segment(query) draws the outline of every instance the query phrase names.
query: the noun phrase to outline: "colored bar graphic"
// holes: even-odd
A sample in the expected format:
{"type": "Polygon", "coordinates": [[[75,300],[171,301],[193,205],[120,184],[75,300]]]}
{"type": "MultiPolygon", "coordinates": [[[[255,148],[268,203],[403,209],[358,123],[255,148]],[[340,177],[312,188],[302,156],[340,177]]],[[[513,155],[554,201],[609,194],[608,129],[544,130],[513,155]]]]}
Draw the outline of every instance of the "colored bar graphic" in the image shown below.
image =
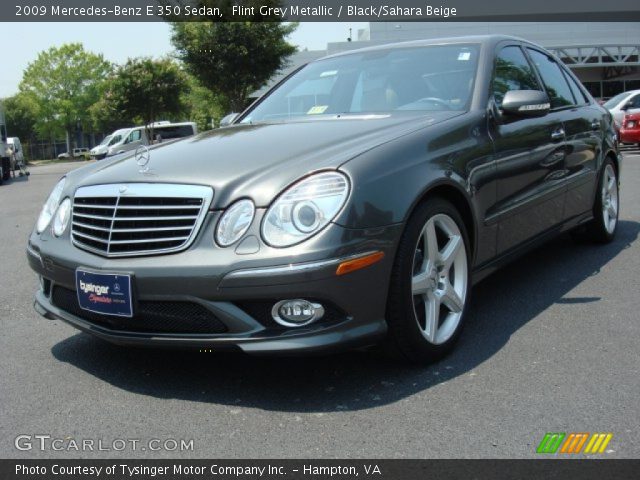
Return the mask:
{"type": "Polygon", "coordinates": [[[554,454],[558,449],[566,435],[566,433],[547,433],[539,445],[537,449],[537,453],[550,454],[554,454]]]}
{"type": "Polygon", "coordinates": [[[600,453],[604,453],[606,448],[610,441],[612,437],[612,433],[597,433],[592,436],[585,449],[583,453],[589,454],[600,453]]]}
{"type": "Polygon", "coordinates": [[[567,437],[560,451],[560,453],[576,454],[580,452],[584,444],[589,437],[589,433],[570,433],[567,437]]]}
{"type": "Polygon", "coordinates": [[[613,433],[597,433],[591,434],[587,432],[571,433],[568,434],[559,432],[547,432],[535,451],[542,454],[553,454],[557,453],[566,454],[577,454],[581,453],[590,454],[601,454],[605,452],[606,448],[613,437],[613,433]],[[582,449],[586,443],[586,448],[582,449]]]}

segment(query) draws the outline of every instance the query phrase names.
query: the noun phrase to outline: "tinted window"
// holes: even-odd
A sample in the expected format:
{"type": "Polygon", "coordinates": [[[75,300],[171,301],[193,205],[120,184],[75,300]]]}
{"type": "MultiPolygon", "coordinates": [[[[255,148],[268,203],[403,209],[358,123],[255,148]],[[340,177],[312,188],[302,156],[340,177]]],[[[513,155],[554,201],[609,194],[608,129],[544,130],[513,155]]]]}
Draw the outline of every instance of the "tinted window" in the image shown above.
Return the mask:
{"type": "Polygon", "coordinates": [[[567,106],[575,105],[575,100],[560,66],[550,57],[536,50],[529,49],[531,57],[539,72],[548,94],[550,98],[551,108],[557,108],[567,106]]]}
{"type": "Polygon", "coordinates": [[[154,135],[157,139],[159,134],[162,140],[165,140],[179,138],[194,135],[194,130],[192,125],[182,125],[180,126],[158,127],[154,128],[154,135]]]}
{"type": "Polygon", "coordinates": [[[640,94],[638,94],[631,98],[629,101],[631,104],[630,108],[636,109],[634,108],[640,108],[640,94]]]}
{"type": "Polygon", "coordinates": [[[468,108],[477,69],[479,46],[471,44],[439,45],[416,48],[395,48],[343,55],[310,63],[292,76],[271,93],[242,119],[242,123],[273,121],[284,121],[297,117],[310,117],[323,115],[381,113],[404,111],[464,110],[468,108]]]}
{"type": "Polygon", "coordinates": [[[576,100],[577,104],[581,105],[589,102],[588,98],[584,94],[576,82],[567,72],[563,72],[570,87],[574,97],[576,100]]]}
{"type": "Polygon", "coordinates": [[[629,92],[624,92],[615,96],[603,104],[604,108],[610,109],[615,107],[623,100],[630,96],[632,94],[629,92]]]}
{"type": "Polygon", "coordinates": [[[541,90],[531,66],[520,48],[515,46],[502,48],[496,60],[493,84],[493,94],[497,105],[500,106],[506,92],[513,90],[541,90]]]}

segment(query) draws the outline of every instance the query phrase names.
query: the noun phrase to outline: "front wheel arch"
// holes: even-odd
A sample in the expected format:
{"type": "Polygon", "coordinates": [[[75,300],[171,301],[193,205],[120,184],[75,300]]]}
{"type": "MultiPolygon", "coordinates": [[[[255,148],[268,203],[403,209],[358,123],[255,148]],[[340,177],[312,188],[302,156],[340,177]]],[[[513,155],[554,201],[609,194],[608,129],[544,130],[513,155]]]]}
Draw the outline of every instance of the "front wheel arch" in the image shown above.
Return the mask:
{"type": "Polygon", "coordinates": [[[448,183],[439,183],[428,188],[421,194],[408,211],[404,220],[405,226],[409,219],[419,206],[432,198],[438,197],[448,201],[457,209],[462,218],[466,228],[469,241],[471,266],[473,263],[477,247],[476,243],[477,231],[474,213],[469,200],[461,191],[458,187],[448,183]]]}

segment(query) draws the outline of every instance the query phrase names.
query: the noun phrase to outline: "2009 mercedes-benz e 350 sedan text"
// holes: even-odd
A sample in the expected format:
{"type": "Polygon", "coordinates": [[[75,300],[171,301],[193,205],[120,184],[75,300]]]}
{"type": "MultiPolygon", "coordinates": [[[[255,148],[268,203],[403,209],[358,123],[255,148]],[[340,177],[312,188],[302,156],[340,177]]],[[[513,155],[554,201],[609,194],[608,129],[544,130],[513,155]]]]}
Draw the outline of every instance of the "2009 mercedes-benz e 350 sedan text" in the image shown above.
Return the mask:
{"type": "Polygon", "coordinates": [[[192,138],[83,167],[60,179],[44,206],[27,246],[28,261],[42,281],[34,306],[46,318],[59,318],[86,332],[116,343],[240,350],[251,353],[299,353],[384,343],[392,350],[413,361],[432,361],[448,351],[460,335],[472,284],[516,254],[554,234],[571,229],[602,243],[612,240],[617,227],[620,160],[611,115],[599,106],[565,66],[542,48],[514,37],[486,36],[406,43],[358,50],[315,61],[296,71],[234,120],[231,125],[192,138]]]}

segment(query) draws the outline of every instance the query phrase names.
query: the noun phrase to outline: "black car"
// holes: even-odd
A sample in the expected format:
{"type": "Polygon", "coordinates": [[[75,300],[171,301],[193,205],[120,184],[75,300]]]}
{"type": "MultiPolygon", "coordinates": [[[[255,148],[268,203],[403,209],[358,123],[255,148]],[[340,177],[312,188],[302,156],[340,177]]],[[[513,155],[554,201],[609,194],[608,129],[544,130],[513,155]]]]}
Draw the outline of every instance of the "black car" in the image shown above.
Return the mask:
{"type": "Polygon", "coordinates": [[[463,328],[471,286],[509,259],[551,236],[571,230],[600,242],[610,242],[616,233],[620,160],[611,114],[598,105],[570,71],[557,59],[541,47],[513,37],[485,36],[412,42],[357,50],[317,60],[295,71],[226,127],[165,146],[143,149],[76,170],[60,180],[44,207],[27,247],[30,264],[40,277],[42,288],[36,293],[35,308],[47,318],[59,318],[84,331],[113,342],[219,350],[230,349],[253,353],[304,353],[382,343],[412,361],[432,361],[450,350],[463,328]]]}

